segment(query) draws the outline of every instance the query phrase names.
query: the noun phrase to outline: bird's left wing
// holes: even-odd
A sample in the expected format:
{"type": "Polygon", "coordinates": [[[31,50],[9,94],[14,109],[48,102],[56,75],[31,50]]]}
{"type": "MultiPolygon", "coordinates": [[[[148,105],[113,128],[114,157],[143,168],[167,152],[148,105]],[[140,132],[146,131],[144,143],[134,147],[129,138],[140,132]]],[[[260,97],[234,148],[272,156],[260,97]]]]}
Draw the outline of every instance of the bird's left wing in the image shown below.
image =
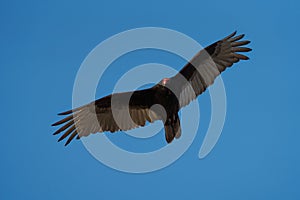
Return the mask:
{"type": "Polygon", "coordinates": [[[128,130],[146,125],[146,121],[152,122],[161,118],[151,109],[153,94],[152,87],[148,89],[131,92],[117,93],[102,98],[81,107],[58,114],[61,115],[68,115],[63,119],[53,124],[53,126],[62,125],[54,134],[55,135],[64,132],[58,141],[62,140],[69,137],[65,145],[68,145],[75,137],[78,139],[84,136],[87,136],[93,133],[108,131],[113,132],[121,130],[128,130]]]}
{"type": "Polygon", "coordinates": [[[232,66],[232,65],[240,60],[245,60],[250,59],[246,56],[239,53],[251,51],[251,49],[243,46],[251,42],[246,40],[241,40],[244,36],[244,34],[236,36],[236,31],[223,39],[216,42],[208,46],[196,54],[183,68],[179,73],[170,79],[170,82],[180,103],[180,107],[184,107],[197,97],[199,95],[204,92],[209,85],[213,84],[216,77],[228,67],[232,66]]]}

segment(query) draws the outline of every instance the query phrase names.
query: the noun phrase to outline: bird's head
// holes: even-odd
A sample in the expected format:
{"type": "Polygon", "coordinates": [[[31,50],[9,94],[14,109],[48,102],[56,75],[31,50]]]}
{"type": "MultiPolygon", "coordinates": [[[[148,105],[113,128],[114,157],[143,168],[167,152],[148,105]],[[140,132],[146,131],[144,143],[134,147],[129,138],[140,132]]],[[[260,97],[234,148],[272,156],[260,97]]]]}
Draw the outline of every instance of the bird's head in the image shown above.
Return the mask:
{"type": "Polygon", "coordinates": [[[165,78],[161,80],[160,83],[162,86],[166,86],[170,79],[169,78],[165,78]]]}

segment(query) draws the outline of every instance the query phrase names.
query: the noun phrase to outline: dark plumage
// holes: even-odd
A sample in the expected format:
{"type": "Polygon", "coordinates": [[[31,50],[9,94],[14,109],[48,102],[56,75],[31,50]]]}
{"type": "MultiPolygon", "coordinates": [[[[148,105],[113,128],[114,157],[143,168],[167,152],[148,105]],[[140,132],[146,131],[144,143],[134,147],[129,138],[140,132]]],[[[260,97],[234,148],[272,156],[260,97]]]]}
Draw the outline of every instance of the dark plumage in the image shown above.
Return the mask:
{"type": "Polygon", "coordinates": [[[236,31],[225,38],[214,43],[199,52],[182,68],[180,72],[173,77],[164,79],[154,86],[148,89],[140,90],[131,92],[117,93],[104,97],[81,107],[58,114],[61,115],[68,115],[63,119],[53,124],[53,126],[62,125],[54,134],[55,135],[64,132],[58,141],[60,141],[68,137],[67,141],[64,145],[68,145],[75,137],[78,139],[83,136],[87,136],[93,133],[108,131],[113,132],[123,130],[128,130],[146,125],[146,121],[151,122],[158,120],[162,120],[164,124],[166,141],[169,143],[175,138],[179,138],[181,134],[180,121],[178,115],[178,111],[183,107],[187,105],[199,95],[206,90],[207,87],[213,83],[216,77],[228,67],[241,60],[248,60],[248,57],[239,53],[251,51],[251,48],[243,47],[251,42],[246,40],[241,40],[244,36],[243,34],[236,36],[236,31]],[[127,117],[129,112],[131,117],[127,117]]]}

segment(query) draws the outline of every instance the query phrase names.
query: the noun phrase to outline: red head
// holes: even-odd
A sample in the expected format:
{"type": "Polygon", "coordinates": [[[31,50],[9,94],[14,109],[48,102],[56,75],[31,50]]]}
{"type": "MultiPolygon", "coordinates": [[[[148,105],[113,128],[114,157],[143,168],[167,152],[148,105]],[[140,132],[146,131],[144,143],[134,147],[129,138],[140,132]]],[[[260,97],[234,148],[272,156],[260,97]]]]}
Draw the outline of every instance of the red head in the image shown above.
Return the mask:
{"type": "Polygon", "coordinates": [[[165,86],[170,79],[169,78],[165,78],[161,80],[162,85],[165,86]]]}

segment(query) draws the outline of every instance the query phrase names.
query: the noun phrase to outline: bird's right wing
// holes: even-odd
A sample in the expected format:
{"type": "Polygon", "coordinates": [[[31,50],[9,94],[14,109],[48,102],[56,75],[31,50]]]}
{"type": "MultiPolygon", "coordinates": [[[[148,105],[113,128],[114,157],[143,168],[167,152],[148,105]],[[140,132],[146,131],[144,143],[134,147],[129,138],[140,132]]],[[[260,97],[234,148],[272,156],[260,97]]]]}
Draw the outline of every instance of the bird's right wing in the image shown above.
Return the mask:
{"type": "Polygon", "coordinates": [[[187,105],[199,95],[204,92],[209,85],[213,84],[216,77],[228,67],[232,66],[232,65],[240,60],[245,60],[250,59],[246,56],[239,53],[242,52],[248,52],[252,49],[243,46],[250,43],[250,41],[244,40],[245,41],[240,41],[244,36],[244,34],[236,36],[235,37],[236,31],[223,39],[216,42],[208,46],[196,54],[183,68],[177,75],[171,78],[171,81],[175,91],[181,107],[183,107],[187,105]]]}
{"type": "Polygon", "coordinates": [[[78,139],[84,136],[87,136],[93,133],[108,131],[113,132],[121,130],[128,130],[146,125],[146,121],[153,122],[161,118],[151,109],[153,96],[153,92],[151,88],[132,92],[116,93],[97,100],[81,107],[58,114],[61,115],[68,115],[67,117],[53,124],[53,126],[62,125],[54,134],[55,135],[64,132],[64,134],[57,140],[60,141],[69,136],[69,137],[65,145],[69,144],[73,138],[77,137],[78,139]]]}

